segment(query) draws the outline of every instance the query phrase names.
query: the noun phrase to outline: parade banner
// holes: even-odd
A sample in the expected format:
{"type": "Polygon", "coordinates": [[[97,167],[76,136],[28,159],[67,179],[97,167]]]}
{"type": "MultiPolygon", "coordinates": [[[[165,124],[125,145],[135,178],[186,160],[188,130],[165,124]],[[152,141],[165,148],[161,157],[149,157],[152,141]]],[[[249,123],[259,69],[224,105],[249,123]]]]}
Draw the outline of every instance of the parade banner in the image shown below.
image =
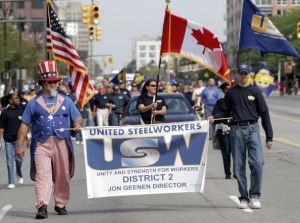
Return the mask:
{"type": "Polygon", "coordinates": [[[106,127],[90,127],[82,129],[84,148],[88,198],[149,194],[172,193],[195,192],[204,193],[205,174],[207,162],[208,140],[207,134],[209,126],[208,121],[195,121],[193,122],[185,122],[162,124],[138,126],[106,127]]]}

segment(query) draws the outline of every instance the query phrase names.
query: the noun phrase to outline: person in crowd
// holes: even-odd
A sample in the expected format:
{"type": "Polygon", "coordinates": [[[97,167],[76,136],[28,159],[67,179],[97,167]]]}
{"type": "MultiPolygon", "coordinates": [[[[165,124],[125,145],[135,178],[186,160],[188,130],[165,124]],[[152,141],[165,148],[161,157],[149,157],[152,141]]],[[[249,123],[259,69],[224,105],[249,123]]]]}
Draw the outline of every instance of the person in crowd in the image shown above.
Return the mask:
{"type": "Polygon", "coordinates": [[[105,92],[107,92],[108,88],[105,88],[103,84],[101,82],[98,86],[98,92],[94,97],[94,103],[93,110],[93,114],[96,114],[97,120],[97,126],[107,126],[109,125],[108,121],[109,117],[109,109],[108,105],[109,101],[109,94],[105,92]]]}
{"type": "Polygon", "coordinates": [[[201,94],[205,87],[204,88],[204,84],[202,80],[198,80],[195,85],[194,88],[193,94],[192,95],[192,99],[195,103],[195,104],[199,101],[200,103],[199,99],[201,96],[201,94]]]}
{"type": "Polygon", "coordinates": [[[70,119],[73,123],[74,131],[79,132],[82,119],[78,110],[70,98],[62,94],[58,94],[58,84],[61,79],[56,68],[56,62],[50,60],[39,63],[41,77],[38,82],[42,87],[42,92],[30,101],[26,107],[22,117],[22,122],[19,129],[17,145],[17,154],[20,159],[24,154],[23,142],[28,131],[31,125],[31,130],[32,136],[30,152],[31,158],[31,168],[30,173],[31,179],[35,181],[35,194],[36,200],[35,205],[38,210],[36,215],[36,219],[43,219],[48,217],[47,208],[49,204],[52,191],[52,186],[54,181],[54,195],[55,205],[54,210],[60,215],[64,215],[68,214],[66,207],[70,197],[70,179],[74,174],[74,168],[75,164],[73,147],[69,131],[70,125],[70,119]]]}
{"type": "MultiPolygon", "coordinates": [[[[209,78],[207,84],[207,85],[203,91],[202,91],[200,99],[200,108],[203,104],[204,106],[204,115],[206,119],[210,116],[212,116],[212,112],[216,102],[222,97],[222,95],[219,89],[215,86],[215,82],[214,78],[209,78]]],[[[215,131],[214,126],[215,128],[214,124],[210,124],[209,131],[209,139],[212,140],[215,131]]]]}
{"type": "Polygon", "coordinates": [[[104,78],[102,81],[103,87],[104,89],[102,90],[106,93],[108,93],[108,90],[109,82],[108,78],[104,78]]]}
{"type": "Polygon", "coordinates": [[[192,97],[194,89],[192,85],[188,85],[187,90],[184,94],[185,98],[187,99],[191,106],[194,106],[195,103],[194,102],[192,99],[192,97]]]}
{"type": "Polygon", "coordinates": [[[108,107],[110,112],[109,115],[109,125],[112,126],[119,126],[120,116],[120,115],[125,108],[129,100],[129,99],[127,96],[127,94],[122,93],[118,85],[114,85],[112,89],[113,89],[113,91],[110,95],[109,93],[109,101],[107,104],[108,107]]]}
{"type": "Polygon", "coordinates": [[[130,100],[131,96],[130,92],[126,87],[126,83],[123,81],[119,81],[119,88],[121,93],[127,96],[127,98],[129,98],[130,100]]]}
{"type": "MultiPolygon", "coordinates": [[[[256,122],[260,116],[266,136],[266,147],[270,150],[272,146],[273,132],[268,107],[260,90],[249,83],[249,78],[250,68],[247,64],[241,63],[238,67],[237,84],[228,91],[225,96],[223,110],[228,114],[232,114],[232,119],[230,128],[230,140],[233,152],[234,172],[237,179],[240,195],[240,208],[245,209],[249,207],[251,208],[258,209],[262,207],[260,200],[263,174],[263,165],[264,161],[263,156],[263,151],[260,138],[259,124],[256,122]],[[246,162],[247,158],[250,169],[250,188],[248,192],[247,187],[246,162]]],[[[213,116],[209,117],[209,121],[213,122],[214,118],[213,116]]]]}
{"type": "Polygon", "coordinates": [[[164,116],[167,112],[167,106],[163,98],[159,96],[157,96],[157,100],[155,100],[155,97],[157,85],[156,81],[152,79],[148,79],[145,83],[141,90],[141,94],[137,100],[137,109],[139,110],[142,119],[145,124],[151,124],[152,120],[152,124],[157,123],[164,122],[164,116]]]}
{"type": "Polygon", "coordinates": [[[29,94],[25,95],[24,98],[28,101],[29,101],[35,97],[36,95],[36,90],[35,85],[32,84],[30,87],[30,91],[29,94]]]}
{"type": "Polygon", "coordinates": [[[138,87],[136,83],[132,83],[131,88],[131,92],[130,90],[131,97],[135,96],[139,96],[140,94],[139,90],[138,92],[138,87]]]}
{"type": "MultiPolygon", "coordinates": [[[[226,117],[226,112],[222,110],[222,107],[224,107],[223,102],[224,104],[224,98],[220,98],[216,103],[213,110],[212,114],[215,119],[221,119],[223,120],[215,120],[214,122],[216,125],[216,132],[214,136],[214,140],[218,140],[219,143],[216,143],[219,145],[221,152],[223,161],[223,165],[225,174],[225,179],[231,179],[231,154],[232,156],[229,134],[230,129],[229,125],[230,117],[226,117]],[[229,118],[227,119],[223,119],[224,118],[229,118]]],[[[225,95],[230,88],[230,84],[226,82],[224,82],[224,83],[220,85],[220,88],[225,95]]]]}
{"type": "Polygon", "coordinates": [[[18,96],[20,100],[20,106],[22,109],[23,110],[24,110],[28,102],[27,99],[24,98],[25,92],[24,91],[20,91],[19,93],[18,91],[18,96]]]}
{"type": "Polygon", "coordinates": [[[17,141],[18,130],[21,123],[21,119],[23,111],[22,107],[20,105],[20,100],[17,93],[12,93],[6,96],[10,106],[3,110],[0,116],[0,139],[4,138],[6,154],[6,158],[8,177],[8,189],[15,189],[15,180],[14,165],[14,161],[16,164],[16,173],[19,184],[23,184],[24,181],[21,166],[22,168],[22,160],[16,155],[17,141]]]}

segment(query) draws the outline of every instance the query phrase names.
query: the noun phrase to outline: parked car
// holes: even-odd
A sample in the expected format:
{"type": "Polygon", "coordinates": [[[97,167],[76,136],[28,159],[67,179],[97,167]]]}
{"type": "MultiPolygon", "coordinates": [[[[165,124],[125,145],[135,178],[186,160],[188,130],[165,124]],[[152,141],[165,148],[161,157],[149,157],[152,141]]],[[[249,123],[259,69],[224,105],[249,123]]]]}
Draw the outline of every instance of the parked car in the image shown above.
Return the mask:
{"type": "MultiPolygon", "coordinates": [[[[166,123],[175,122],[192,121],[197,120],[201,120],[200,116],[194,111],[192,107],[187,100],[182,94],[170,94],[160,93],[159,96],[163,98],[168,107],[167,109],[167,113],[165,115],[165,121],[166,123]]],[[[140,113],[137,109],[136,107],[137,101],[138,96],[133,96],[135,97],[132,97],[127,106],[122,116],[122,118],[120,122],[120,125],[137,125],[141,124],[141,120],[140,113]]]]}

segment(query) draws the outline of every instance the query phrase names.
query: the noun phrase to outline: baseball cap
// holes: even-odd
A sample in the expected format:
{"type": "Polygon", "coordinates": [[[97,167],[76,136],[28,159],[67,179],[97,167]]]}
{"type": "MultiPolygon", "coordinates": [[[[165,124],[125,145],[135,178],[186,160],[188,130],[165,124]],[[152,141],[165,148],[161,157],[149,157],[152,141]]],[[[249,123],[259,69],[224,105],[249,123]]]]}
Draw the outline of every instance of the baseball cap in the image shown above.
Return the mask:
{"type": "Polygon", "coordinates": [[[238,73],[250,73],[251,71],[251,67],[248,65],[244,63],[241,63],[238,67],[238,73]]]}

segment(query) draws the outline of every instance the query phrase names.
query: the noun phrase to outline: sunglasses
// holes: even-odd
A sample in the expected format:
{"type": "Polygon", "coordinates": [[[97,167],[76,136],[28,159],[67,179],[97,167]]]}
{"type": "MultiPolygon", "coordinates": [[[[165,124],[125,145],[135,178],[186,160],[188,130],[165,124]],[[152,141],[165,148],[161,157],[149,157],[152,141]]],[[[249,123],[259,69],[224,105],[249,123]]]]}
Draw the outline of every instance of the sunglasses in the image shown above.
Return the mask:
{"type": "Polygon", "coordinates": [[[157,85],[148,85],[151,87],[157,87],[157,85]]]}
{"type": "Polygon", "coordinates": [[[57,81],[47,81],[48,84],[57,84],[59,82],[57,81]]]}
{"type": "Polygon", "coordinates": [[[240,75],[248,75],[250,73],[242,72],[240,73],[238,74],[240,75]]]}

